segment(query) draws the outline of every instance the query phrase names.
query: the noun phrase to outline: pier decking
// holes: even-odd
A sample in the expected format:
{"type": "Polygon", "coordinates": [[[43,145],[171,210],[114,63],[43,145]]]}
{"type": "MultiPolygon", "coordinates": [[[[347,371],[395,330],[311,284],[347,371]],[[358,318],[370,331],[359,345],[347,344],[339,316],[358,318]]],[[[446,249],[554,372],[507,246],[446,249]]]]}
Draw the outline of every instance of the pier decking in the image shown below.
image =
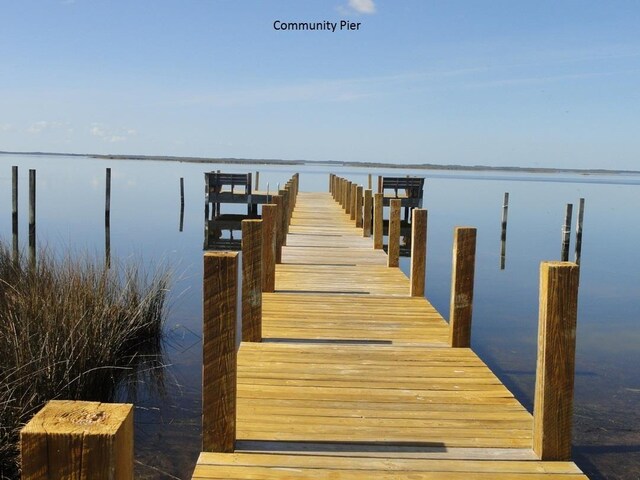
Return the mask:
{"type": "MultiPolygon", "coordinates": [[[[345,479],[585,479],[581,471],[570,461],[541,461],[534,451],[533,418],[470,348],[450,348],[450,326],[423,296],[410,296],[410,281],[398,267],[388,267],[387,256],[354,222],[329,193],[296,193],[295,206],[280,263],[275,268],[275,291],[262,293],[262,342],[242,342],[237,353],[237,368],[229,390],[229,375],[221,373],[216,388],[229,399],[217,404],[215,414],[235,430],[235,443],[219,452],[202,452],[192,478],[196,479],[318,479],[322,478],[345,479]]],[[[226,351],[219,361],[227,367],[236,360],[235,353],[226,351]]]]}

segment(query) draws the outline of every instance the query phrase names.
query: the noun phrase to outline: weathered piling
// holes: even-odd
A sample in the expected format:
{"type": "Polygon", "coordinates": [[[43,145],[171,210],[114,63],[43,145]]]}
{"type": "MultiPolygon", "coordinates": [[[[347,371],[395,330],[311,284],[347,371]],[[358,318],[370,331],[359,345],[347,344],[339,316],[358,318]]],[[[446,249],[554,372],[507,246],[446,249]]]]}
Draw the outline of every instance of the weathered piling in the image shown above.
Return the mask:
{"type": "Polygon", "coordinates": [[[450,305],[450,315],[449,326],[451,347],[470,347],[473,297],[476,242],[476,229],[471,227],[455,227],[454,234],[452,269],[452,279],[450,305]]]}
{"type": "Polygon", "coordinates": [[[184,221],[184,208],[185,204],[184,197],[184,178],[180,176],[180,212],[179,231],[181,232],[183,231],[184,221]]]}
{"type": "Polygon", "coordinates": [[[110,214],[111,192],[111,168],[106,168],[105,183],[105,265],[110,268],[111,255],[110,242],[110,214]]]}
{"type": "Polygon", "coordinates": [[[575,263],[579,265],[581,260],[582,237],[583,227],[585,200],[584,198],[579,198],[579,208],[576,229],[575,259],[575,263]]]}
{"type": "Polygon", "coordinates": [[[357,228],[363,228],[363,186],[357,186],[356,193],[356,203],[355,220],[357,228]]]}
{"type": "Polygon", "coordinates": [[[262,218],[263,246],[262,255],[262,288],[263,292],[273,292],[275,288],[276,241],[277,218],[278,206],[274,204],[264,204],[262,207],[262,218]]]}
{"type": "Polygon", "coordinates": [[[388,234],[388,250],[387,267],[399,267],[400,226],[401,200],[399,199],[390,199],[390,212],[388,234]]]}
{"type": "Polygon", "coordinates": [[[242,238],[242,341],[249,342],[260,342],[262,338],[262,265],[263,241],[262,220],[254,219],[246,219],[241,222],[242,238]]]}
{"type": "Polygon", "coordinates": [[[203,311],[203,352],[202,405],[203,451],[230,453],[234,451],[236,431],[236,384],[237,368],[236,335],[238,280],[238,252],[205,252],[204,258],[203,311]]]}
{"type": "Polygon", "coordinates": [[[427,210],[421,209],[413,209],[412,215],[411,252],[410,281],[410,295],[414,297],[423,297],[425,293],[426,258],[427,236],[427,210]]]}
{"type": "Polygon", "coordinates": [[[29,213],[28,236],[29,260],[31,267],[34,268],[36,264],[36,169],[29,169],[29,213]]]}
{"type": "Polygon", "coordinates": [[[564,224],[563,223],[562,234],[561,259],[563,261],[568,261],[569,254],[570,240],[571,224],[573,204],[567,204],[566,208],[564,224]]]}
{"type": "Polygon", "coordinates": [[[572,419],[575,364],[575,353],[579,268],[576,264],[567,262],[542,262],[540,269],[540,292],[538,350],[534,407],[533,446],[534,451],[541,460],[558,461],[570,460],[571,454],[572,419]]]}
{"type": "Polygon", "coordinates": [[[62,479],[85,479],[106,480],[119,479],[128,480],[133,479],[134,444],[133,439],[133,404],[111,404],[107,403],[53,400],[47,403],[29,422],[21,431],[20,437],[22,480],[62,479]]]}
{"type": "Polygon", "coordinates": [[[372,190],[372,174],[369,173],[368,176],[368,187],[366,187],[370,190],[372,190]]]}
{"type": "Polygon", "coordinates": [[[280,209],[281,219],[280,227],[281,231],[280,235],[281,241],[281,246],[286,246],[287,235],[288,229],[288,222],[289,200],[289,193],[287,189],[279,190],[279,194],[282,198],[282,208],[280,209]]]}
{"type": "Polygon", "coordinates": [[[18,166],[12,166],[12,241],[13,261],[17,262],[19,258],[19,233],[18,200],[18,166]]]}
{"type": "Polygon", "coordinates": [[[384,210],[383,201],[383,193],[375,193],[374,196],[373,219],[373,229],[374,245],[374,249],[383,249],[383,208],[384,210]]]}
{"type": "Polygon", "coordinates": [[[356,220],[357,202],[357,193],[358,187],[356,183],[352,183],[351,188],[351,195],[350,216],[350,220],[355,222],[356,220]]]}
{"type": "Polygon", "coordinates": [[[257,171],[255,173],[255,183],[254,190],[257,191],[259,190],[259,177],[260,173],[261,172],[257,171]]]}
{"type": "Polygon", "coordinates": [[[369,188],[364,191],[363,210],[363,237],[370,237],[372,230],[373,199],[372,194],[372,190],[369,188]]]}
{"type": "Polygon", "coordinates": [[[272,204],[276,205],[276,255],[275,260],[277,264],[280,264],[282,260],[282,238],[283,234],[282,221],[283,213],[282,215],[283,205],[283,197],[280,195],[273,195],[271,200],[272,204]]]}
{"type": "Polygon", "coordinates": [[[509,199],[509,193],[505,191],[504,196],[502,213],[501,230],[501,239],[500,262],[500,269],[503,270],[505,269],[506,261],[506,246],[507,224],[508,213],[509,199]]]}
{"type": "Polygon", "coordinates": [[[345,212],[346,214],[350,214],[351,210],[352,196],[351,191],[352,193],[352,182],[348,181],[347,180],[346,187],[346,193],[345,208],[345,212]]]}

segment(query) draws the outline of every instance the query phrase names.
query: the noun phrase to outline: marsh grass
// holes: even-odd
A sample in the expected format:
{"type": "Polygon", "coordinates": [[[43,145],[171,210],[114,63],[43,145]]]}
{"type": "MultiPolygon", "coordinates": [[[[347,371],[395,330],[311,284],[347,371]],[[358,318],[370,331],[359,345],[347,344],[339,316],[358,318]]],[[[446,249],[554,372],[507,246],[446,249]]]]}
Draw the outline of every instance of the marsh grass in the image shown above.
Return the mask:
{"type": "Polygon", "coordinates": [[[159,364],[158,359],[169,274],[164,271],[150,278],[145,277],[138,265],[108,269],[89,257],[56,259],[49,251],[40,252],[35,270],[23,257],[14,262],[10,249],[0,241],[0,478],[14,478],[17,474],[17,444],[19,428],[49,400],[57,398],[107,401],[113,398],[117,388],[131,378],[131,373],[153,370],[159,364]]]}

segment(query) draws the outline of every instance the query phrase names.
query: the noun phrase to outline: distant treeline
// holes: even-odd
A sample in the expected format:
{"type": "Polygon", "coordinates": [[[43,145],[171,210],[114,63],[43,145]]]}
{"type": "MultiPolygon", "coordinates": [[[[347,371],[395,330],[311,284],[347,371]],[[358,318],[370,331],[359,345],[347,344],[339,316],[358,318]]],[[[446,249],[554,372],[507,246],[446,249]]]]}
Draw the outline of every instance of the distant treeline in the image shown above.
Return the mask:
{"type": "Polygon", "coordinates": [[[296,160],[266,159],[226,158],[169,156],[149,155],[119,155],[97,154],[60,153],[42,152],[16,152],[0,151],[0,154],[85,157],[100,159],[127,160],[172,161],[195,163],[205,163],[251,165],[259,164],[274,165],[306,165],[317,166],[324,165],[328,166],[385,169],[412,169],[435,170],[511,172],[524,173],[550,173],[593,174],[640,174],[639,170],[586,169],[570,168],[499,166],[476,165],[440,164],[425,163],[419,164],[400,164],[376,162],[296,160]]]}

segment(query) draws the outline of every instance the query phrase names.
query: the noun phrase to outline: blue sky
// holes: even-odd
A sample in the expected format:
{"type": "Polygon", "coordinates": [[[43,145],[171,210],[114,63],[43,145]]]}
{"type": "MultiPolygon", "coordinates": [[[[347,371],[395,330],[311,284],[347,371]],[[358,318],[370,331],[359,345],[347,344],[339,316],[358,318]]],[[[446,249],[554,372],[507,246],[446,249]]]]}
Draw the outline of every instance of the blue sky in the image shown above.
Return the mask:
{"type": "Polygon", "coordinates": [[[360,0],[202,1],[0,0],[0,150],[114,153],[326,160],[640,169],[640,1],[494,1],[360,0]],[[344,19],[362,23],[358,31],[275,31],[272,22],[335,22],[344,19]]]}

